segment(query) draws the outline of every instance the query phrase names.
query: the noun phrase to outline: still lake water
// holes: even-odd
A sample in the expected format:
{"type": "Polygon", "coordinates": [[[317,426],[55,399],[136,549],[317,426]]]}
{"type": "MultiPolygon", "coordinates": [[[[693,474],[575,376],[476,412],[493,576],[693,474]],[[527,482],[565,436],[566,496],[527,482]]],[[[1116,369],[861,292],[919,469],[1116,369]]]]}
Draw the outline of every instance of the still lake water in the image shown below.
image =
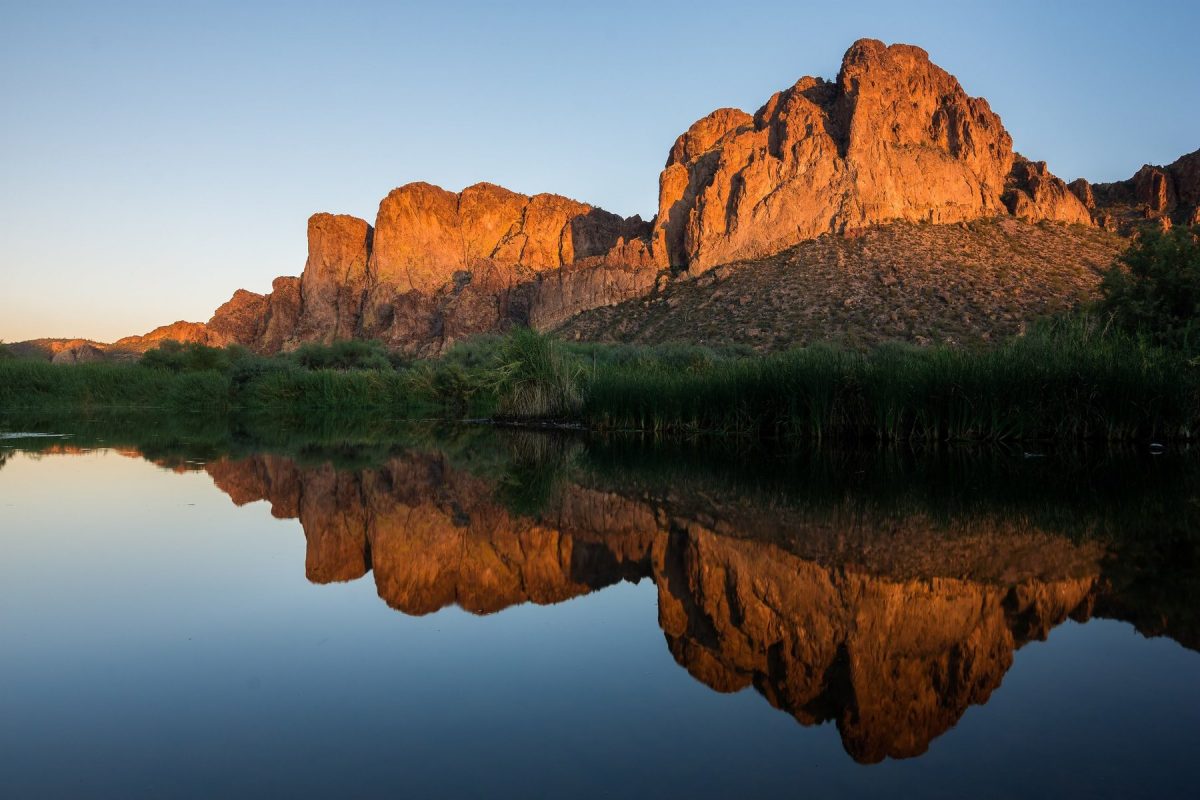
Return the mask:
{"type": "Polygon", "coordinates": [[[839,454],[792,458],[478,431],[463,434],[425,433],[391,445],[292,447],[9,438],[0,447],[0,797],[427,796],[435,797],[1192,796],[1200,775],[1200,470],[1187,455],[1078,454],[1031,459],[1017,453],[839,454]]]}

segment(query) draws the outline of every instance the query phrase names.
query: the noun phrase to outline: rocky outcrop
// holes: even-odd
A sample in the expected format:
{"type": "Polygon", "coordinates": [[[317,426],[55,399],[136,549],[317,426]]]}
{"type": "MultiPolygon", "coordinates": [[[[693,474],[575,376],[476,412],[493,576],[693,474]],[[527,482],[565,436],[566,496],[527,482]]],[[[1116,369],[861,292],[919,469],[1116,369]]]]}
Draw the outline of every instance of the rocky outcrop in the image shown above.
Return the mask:
{"type": "Polygon", "coordinates": [[[1085,185],[1094,198],[1092,217],[1099,224],[1110,229],[1129,233],[1147,225],[1168,230],[1173,225],[1200,225],[1200,149],[1181,157],[1168,166],[1144,165],[1128,180],[1111,183],[1088,184],[1082,179],[1072,183],[1085,185]]]}
{"type": "Polygon", "coordinates": [[[271,353],[286,349],[294,340],[294,334],[301,311],[301,277],[280,277],[273,280],[272,291],[264,295],[239,289],[228,302],[219,307],[207,324],[210,345],[219,346],[234,344],[242,345],[260,352],[271,353]]]}
{"type": "Polygon", "coordinates": [[[1047,220],[1074,224],[1091,225],[1092,219],[1084,200],[1068,187],[1066,183],[1049,172],[1045,162],[1032,162],[1017,155],[1010,174],[1009,187],[1004,196],[1004,202],[1012,216],[1029,221],[1047,220]]]}
{"type": "Polygon", "coordinates": [[[56,365],[69,365],[94,362],[104,360],[105,355],[102,349],[90,343],[85,342],[73,346],[65,347],[57,351],[51,358],[51,362],[56,365]]]}
{"type": "Polygon", "coordinates": [[[540,278],[530,304],[528,323],[537,329],[551,329],[585,311],[612,305],[644,296],[654,287],[658,274],[652,263],[650,252],[643,240],[636,239],[628,242],[620,239],[608,256],[597,263],[588,263],[547,273],[540,278]]]}
{"type": "MultiPolygon", "coordinates": [[[[822,234],[847,232],[890,220],[949,223],[1005,213],[1001,199],[1008,186],[1014,158],[1011,138],[985,100],[968,96],[954,77],[932,63],[921,48],[861,39],[847,51],[835,82],[807,77],[774,96],[752,116],[733,109],[722,109],[697,122],[675,142],[660,180],[660,197],[654,239],[658,264],[699,271],[734,260],[760,258],[822,234]]],[[[1023,211],[1031,216],[1065,204],[1057,196],[1054,203],[1032,201],[1023,211]]]]}
{"type": "Polygon", "coordinates": [[[253,342],[261,333],[269,302],[266,296],[243,289],[238,289],[227,302],[219,307],[206,325],[212,341],[217,344],[253,342]]]}
{"type": "Polygon", "coordinates": [[[279,278],[266,296],[240,290],[213,315],[207,327],[211,344],[238,343],[264,353],[291,349],[304,342],[360,337],[380,339],[393,348],[415,353],[437,352],[462,337],[498,330],[514,324],[552,324],[578,311],[635,297],[653,282],[656,271],[649,253],[649,226],[636,217],[624,219],[598,208],[554,194],[525,196],[491,184],[476,184],[457,194],[423,182],[394,189],[381,203],[375,226],[346,215],[316,214],[308,222],[309,255],[301,278],[279,278]]]}
{"type": "Polygon", "coordinates": [[[210,340],[211,336],[207,326],[201,323],[178,321],[171,324],[159,327],[143,335],[126,337],[120,339],[113,343],[112,348],[119,350],[129,350],[140,352],[159,346],[163,341],[173,341],[183,343],[194,343],[207,344],[210,340]]]}
{"type": "Polygon", "coordinates": [[[1068,184],[1068,188],[1083,205],[1089,211],[1096,207],[1095,197],[1090,183],[1081,177],[1068,184]]]}
{"type": "Polygon", "coordinates": [[[352,216],[318,213],[308,220],[308,258],[301,276],[300,289],[300,314],[291,337],[301,341],[329,341],[352,338],[359,334],[362,309],[369,283],[367,267],[373,243],[373,229],[367,222],[352,216]]]}

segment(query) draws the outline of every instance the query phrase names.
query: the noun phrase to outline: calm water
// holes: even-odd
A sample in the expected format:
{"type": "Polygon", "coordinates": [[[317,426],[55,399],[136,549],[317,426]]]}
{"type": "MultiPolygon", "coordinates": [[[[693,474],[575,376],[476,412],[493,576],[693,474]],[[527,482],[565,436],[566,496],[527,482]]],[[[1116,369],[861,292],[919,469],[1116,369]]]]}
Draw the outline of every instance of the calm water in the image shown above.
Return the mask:
{"type": "Polygon", "coordinates": [[[798,460],[520,435],[423,433],[396,444],[304,446],[9,438],[0,442],[0,790],[3,797],[272,796],[683,797],[874,796],[1191,796],[1200,773],[1200,543],[1197,471],[1188,456],[979,454],[838,454],[798,460]]]}

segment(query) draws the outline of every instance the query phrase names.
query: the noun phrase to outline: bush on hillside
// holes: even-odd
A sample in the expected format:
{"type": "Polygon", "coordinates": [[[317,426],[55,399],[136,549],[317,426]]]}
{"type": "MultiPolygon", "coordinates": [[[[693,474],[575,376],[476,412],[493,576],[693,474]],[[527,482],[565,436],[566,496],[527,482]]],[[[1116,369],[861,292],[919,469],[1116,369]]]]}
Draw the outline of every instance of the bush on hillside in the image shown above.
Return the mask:
{"type": "Polygon", "coordinates": [[[142,356],[139,363],[145,367],[163,370],[174,373],[214,371],[227,373],[234,362],[249,355],[241,347],[216,348],[196,343],[183,343],[167,340],[154,349],[146,351],[142,356]]]}
{"type": "Polygon", "coordinates": [[[303,345],[291,354],[291,358],[303,368],[312,370],[319,369],[350,370],[359,369],[391,369],[403,364],[399,361],[394,361],[382,343],[374,340],[342,340],[327,344],[311,343],[303,345]]]}
{"type": "Polygon", "coordinates": [[[1160,345],[1200,353],[1200,241],[1196,231],[1180,227],[1167,232],[1149,231],[1142,233],[1104,277],[1101,287],[1102,296],[1101,307],[1124,330],[1148,337],[1160,345]]]}

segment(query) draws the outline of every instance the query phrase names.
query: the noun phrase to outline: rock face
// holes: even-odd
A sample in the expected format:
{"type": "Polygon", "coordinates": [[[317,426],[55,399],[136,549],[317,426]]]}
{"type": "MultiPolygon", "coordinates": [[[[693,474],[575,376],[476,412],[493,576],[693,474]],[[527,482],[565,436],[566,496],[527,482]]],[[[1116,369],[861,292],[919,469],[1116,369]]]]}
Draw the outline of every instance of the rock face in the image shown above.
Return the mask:
{"type": "Polygon", "coordinates": [[[628,219],[558,195],[525,196],[491,184],[476,184],[456,194],[422,182],[394,189],[381,203],[375,226],[355,217],[321,213],[310,218],[308,228],[309,255],[301,278],[278,278],[269,294],[261,295],[241,290],[217,310],[207,326],[209,344],[241,344],[263,353],[291,349],[304,342],[356,338],[378,338],[394,348],[415,353],[437,352],[457,339],[518,324],[552,324],[578,311],[635,297],[653,283],[656,271],[649,253],[649,226],[636,217],[628,219]]]}
{"type": "Polygon", "coordinates": [[[1085,198],[1091,195],[1086,192],[1082,198],[1068,187],[1066,183],[1049,172],[1045,162],[1032,162],[1018,156],[1015,161],[1010,176],[1009,187],[1004,196],[1005,205],[1013,216],[1030,221],[1049,220],[1067,223],[1090,225],[1092,221],[1085,198]]]}
{"type": "Polygon", "coordinates": [[[1081,178],[1071,185],[1086,186],[1094,200],[1091,214],[1097,223],[1110,229],[1130,232],[1146,224],[1168,230],[1173,224],[1191,225],[1200,224],[1200,149],[1181,157],[1168,166],[1143,165],[1130,179],[1113,183],[1089,184],[1081,178]]]}
{"type": "Polygon", "coordinates": [[[117,349],[131,349],[137,351],[143,351],[157,346],[164,341],[174,341],[184,343],[194,342],[204,344],[208,343],[210,336],[209,330],[204,324],[184,321],[177,322],[157,328],[144,335],[125,337],[113,343],[113,347],[117,349]]]}
{"type": "Polygon", "coordinates": [[[84,342],[77,345],[62,348],[52,356],[51,362],[56,365],[70,365],[100,361],[104,359],[104,350],[90,343],[84,342]]]}
{"type": "Polygon", "coordinates": [[[367,267],[373,245],[373,228],[364,221],[353,216],[318,213],[308,220],[308,258],[300,281],[300,304],[302,310],[294,334],[297,339],[323,341],[352,338],[358,333],[361,313],[368,285],[367,267]]]}
{"type": "MultiPolygon", "coordinates": [[[[660,266],[686,267],[696,272],[733,260],[763,257],[824,233],[843,233],[885,221],[951,223],[1005,213],[1002,197],[1014,182],[1012,140],[985,100],[968,96],[953,76],[931,63],[925,50],[861,39],[847,51],[836,81],[807,77],[774,96],[752,116],[733,109],[722,109],[697,122],[675,142],[660,180],[659,211],[654,231],[655,255],[660,266]]],[[[1088,215],[1042,165],[1030,175],[1015,176],[1027,201],[1020,205],[1025,217],[1080,220],[1088,215]]]]}

